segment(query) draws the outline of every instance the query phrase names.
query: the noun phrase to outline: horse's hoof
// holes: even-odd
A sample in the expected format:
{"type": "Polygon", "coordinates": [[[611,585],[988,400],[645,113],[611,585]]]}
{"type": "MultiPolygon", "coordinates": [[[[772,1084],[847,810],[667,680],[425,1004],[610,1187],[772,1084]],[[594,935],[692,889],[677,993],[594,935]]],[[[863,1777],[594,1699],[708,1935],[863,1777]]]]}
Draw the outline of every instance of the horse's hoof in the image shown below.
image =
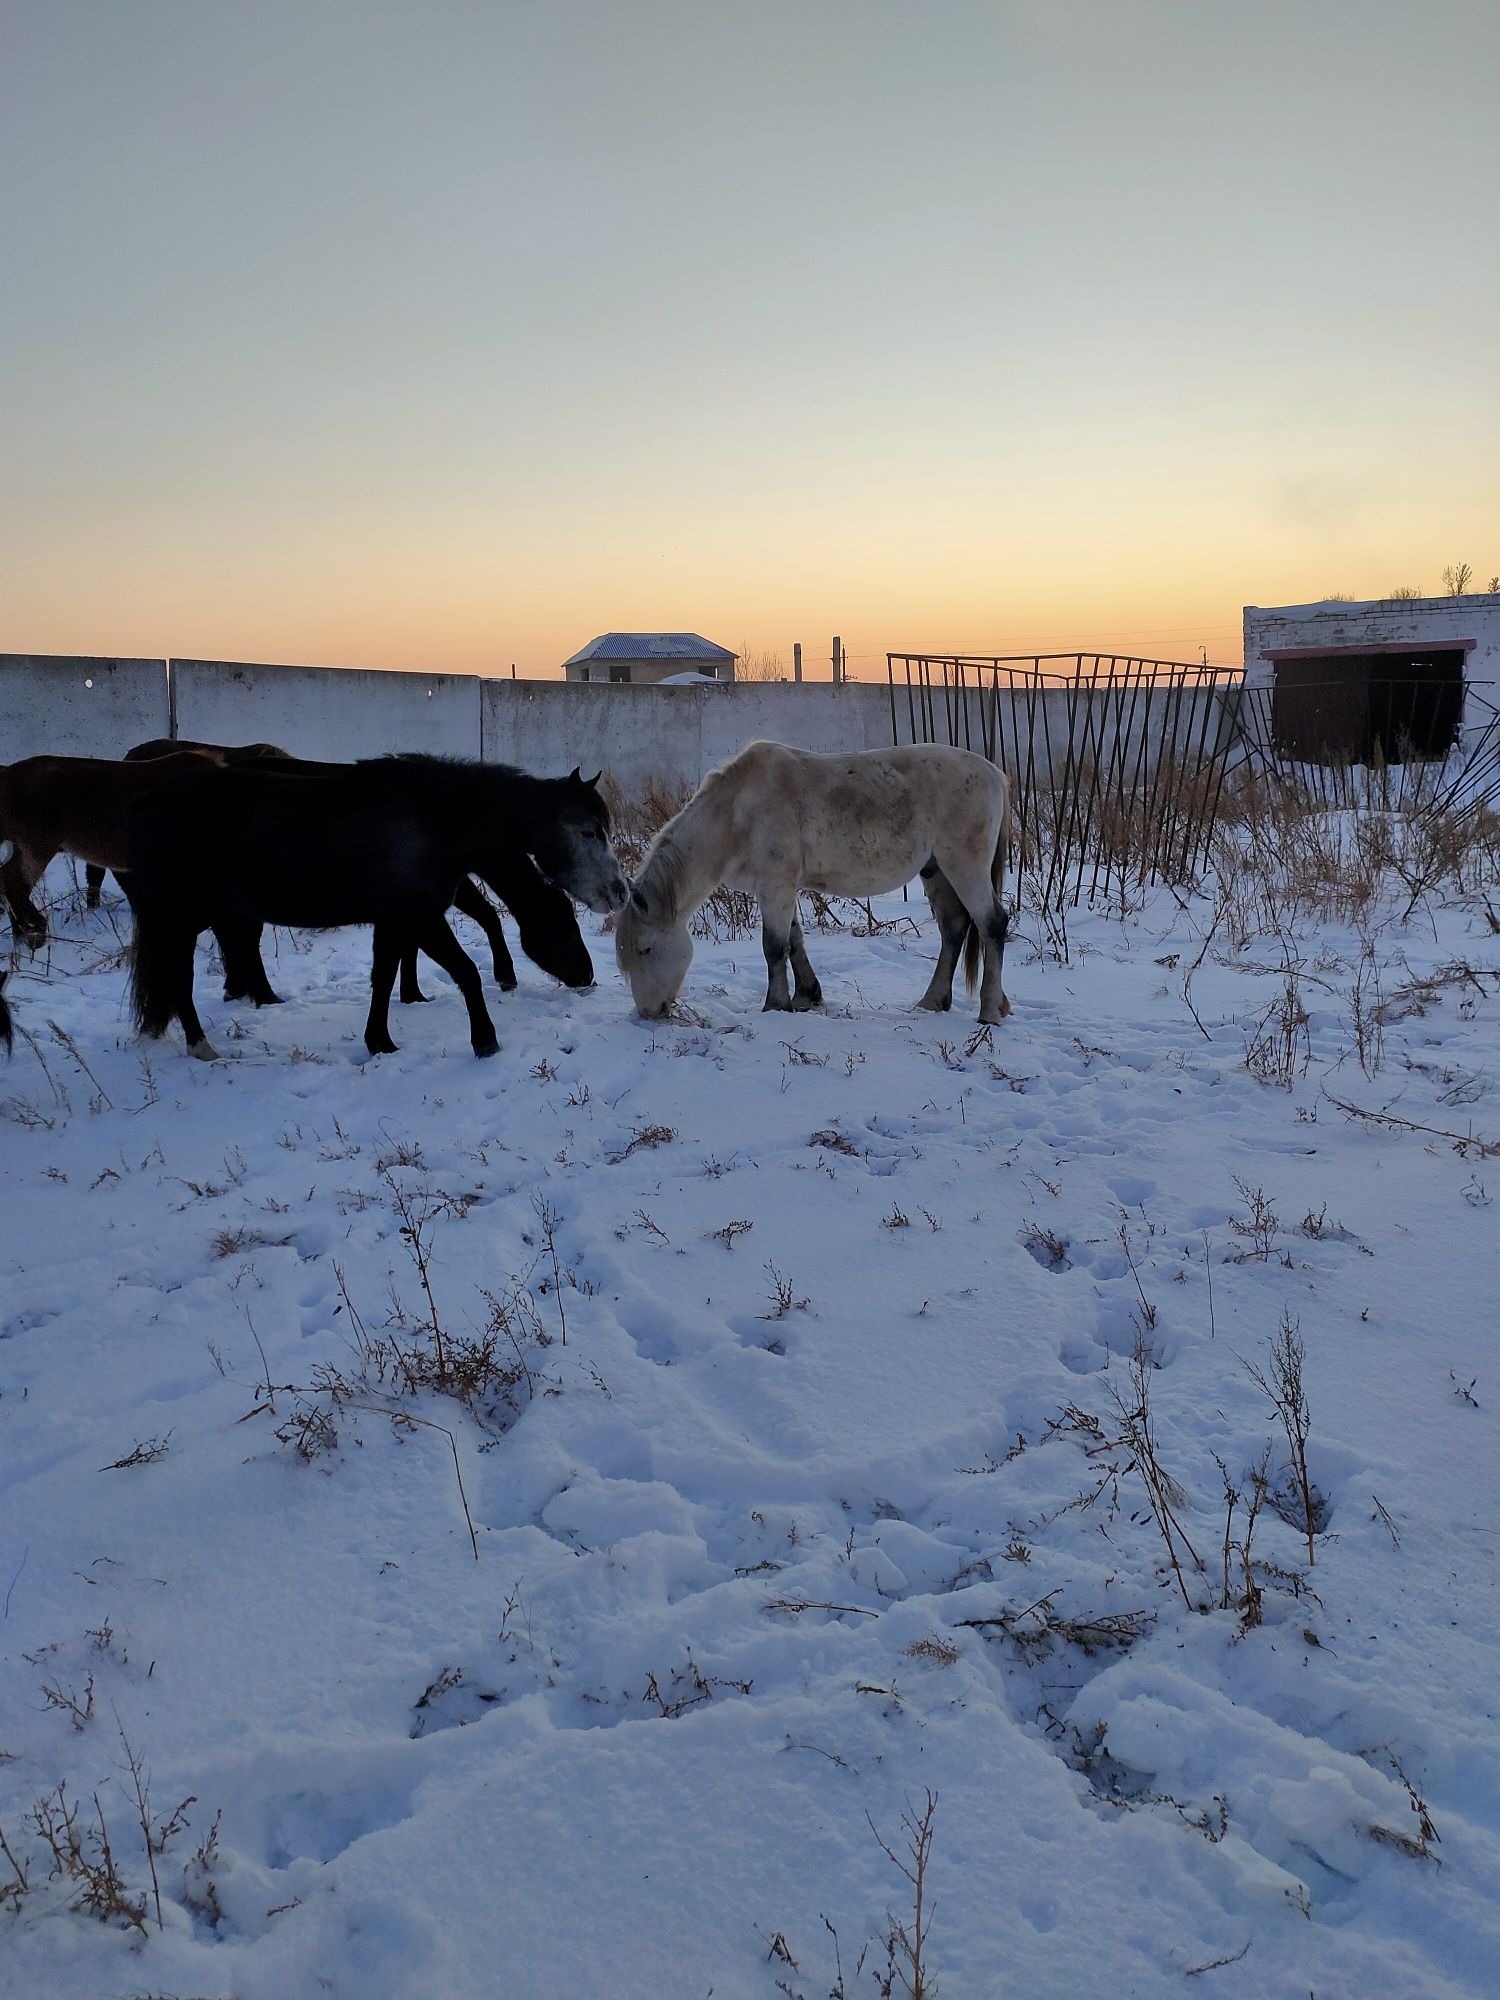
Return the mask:
{"type": "Polygon", "coordinates": [[[822,1006],[823,998],[820,989],[809,993],[799,993],[794,995],[791,1005],[793,1012],[804,1012],[813,1010],[822,1006]]]}
{"type": "Polygon", "coordinates": [[[394,1054],[398,1052],[398,1046],[388,1036],[382,1040],[366,1036],[366,1048],[371,1055],[394,1054]]]}
{"type": "Polygon", "coordinates": [[[793,1011],[793,1001],[775,1001],[768,997],[763,1004],[762,1012],[788,1012],[793,1011]]]}
{"type": "Polygon", "coordinates": [[[409,992],[403,992],[398,996],[402,1004],[427,1004],[431,997],[419,990],[409,992]]]}
{"type": "Polygon", "coordinates": [[[493,1057],[499,1053],[499,1044],[497,1039],[493,1038],[487,1042],[477,1042],[472,1045],[475,1057],[481,1059],[493,1057]]]}
{"type": "Polygon", "coordinates": [[[941,999],[924,996],[916,1003],[918,1008],[927,1011],[942,1013],[951,1010],[952,1003],[951,996],[941,999]]]}
{"type": "Polygon", "coordinates": [[[513,976],[508,979],[497,978],[496,983],[501,993],[509,993],[517,990],[518,980],[513,976]]]}
{"type": "Polygon", "coordinates": [[[99,893],[91,890],[87,892],[85,901],[87,910],[95,910],[99,908],[101,899],[99,893]]]}
{"type": "Polygon", "coordinates": [[[218,1050],[204,1037],[196,1042],[188,1044],[188,1051],[191,1056],[198,1060],[207,1062],[219,1060],[218,1050]]]}
{"type": "Polygon", "coordinates": [[[1006,1019],[1012,1012],[1011,1004],[1007,998],[997,1011],[981,1011],[978,1018],[982,1025],[998,1025],[1006,1019]]]}

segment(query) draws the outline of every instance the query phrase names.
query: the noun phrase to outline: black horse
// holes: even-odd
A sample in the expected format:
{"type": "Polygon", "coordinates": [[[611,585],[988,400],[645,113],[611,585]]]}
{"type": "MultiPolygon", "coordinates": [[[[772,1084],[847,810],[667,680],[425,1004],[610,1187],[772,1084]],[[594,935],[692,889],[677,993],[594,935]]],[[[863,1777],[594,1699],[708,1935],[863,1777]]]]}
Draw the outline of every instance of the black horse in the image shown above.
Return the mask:
{"type": "MultiPolygon", "coordinates": [[[[593,966],[569,898],[547,881],[525,853],[517,853],[486,880],[518,923],[523,952],[544,971],[571,988],[582,989],[594,984],[593,966]]],[[[305,773],[345,768],[298,757],[268,743],[228,746],[178,739],[154,739],[132,746],[121,761],[147,764],[194,754],[220,767],[273,762],[305,773]]],[[[234,941],[218,939],[225,958],[225,1001],[249,1000],[259,1007],[281,1003],[266,974],[257,926],[252,942],[249,932],[234,941]]],[[[495,978],[502,991],[513,991],[519,983],[501,924],[491,904],[466,876],[455,891],[454,906],[480,926],[489,942],[495,978]]],[[[402,954],[399,995],[403,1003],[425,1001],[417,975],[417,950],[402,954]]],[[[87,907],[97,908],[106,868],[90,862],[86,867],[87,907]]]]}
{"type": "Polygon", "coordinates": [[[138,1026],[148,1035],[161,1035],[177,1017],[194,1055],[213,1056],[192,1000],[193,951],[199,933],[214,926],[226,940],[226,974],[239,978],[264,922],[317,929],[368,923],[375,929],[370,1004],[364,1039],[372,1054],[393,1051],[388,1024],[389,997],[403,953],[425,950],[454,980],[466,1000],[475,1055],[493,1054],[498,1046],[477,970],[455,939],[444,915],[467,874],[504,880],[519,858],[528,855],[545,881],[603,913],[621,908],[629,892],[609,845],[609,811],[593,780],[535,778],[510,767],[416,756],[310,769],[263,764],[185,772],[142,796],[128,816],[124,886],[135,913],[131,984],[138,1026]]]}
{"type": "MultiPolygon", "coordinates": [[[[292,754],[275,745],[260,743],[238,746],[213,745],[192,739],[149,739],[127,750],[120,761],[128,763],[153,762],[185,755],[197,755],[216,765],[223,765],[258,762],[268,759],[290,761],[292,754]]],[[[89,861],[85,866],[86,908],[98,908],[107,871],[105,866],[89,861]]]]}

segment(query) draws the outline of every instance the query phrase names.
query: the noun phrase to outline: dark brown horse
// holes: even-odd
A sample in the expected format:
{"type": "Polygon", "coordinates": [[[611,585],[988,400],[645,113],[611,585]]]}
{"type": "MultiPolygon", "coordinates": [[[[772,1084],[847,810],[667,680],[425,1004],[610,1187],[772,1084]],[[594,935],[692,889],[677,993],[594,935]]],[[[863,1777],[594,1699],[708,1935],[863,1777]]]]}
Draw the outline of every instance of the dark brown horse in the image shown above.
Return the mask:
{"type": "MultiPolygon", "coordinates": [[[[0,890],[9,906],[14,929],[34,951],[40,948],[47,936],[46,918],[30,896],[54,856],[64,852],[104,869],[123,866],[126,818],[132,806],[152,789],[178,775],[209,765],[221,765],[243,753],[185,745],[172,747],[171,753],[140,762],[43,755],[0,767],[0,839],[8,839],[14,851],[0,867],[0,890]]],[[[264,756],[271,746],[249,746],[255,756],[264,756]]]]}

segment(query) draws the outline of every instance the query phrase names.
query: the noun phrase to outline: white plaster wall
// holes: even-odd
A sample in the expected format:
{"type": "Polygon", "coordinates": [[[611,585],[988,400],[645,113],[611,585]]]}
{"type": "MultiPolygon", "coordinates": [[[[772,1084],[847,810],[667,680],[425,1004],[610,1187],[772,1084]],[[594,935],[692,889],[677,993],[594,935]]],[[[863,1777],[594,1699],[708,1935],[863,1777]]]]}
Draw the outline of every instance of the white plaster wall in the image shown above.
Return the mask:
{"type": "Polygon", "coordinates": [[[1409,600],[1377,600],[1355,603],[1331,601],[1280,607],[1244,606],[1244,657],[1246,684],[1263,687],[1274,684],[1274,663],[1266,653],[1298,649],[1380,648],[1407,644],[1421,650],[1474,643],[1466,658],[1465,677],[1472,695],[1466,703],[1465,726],[1473,726],[1480,718],[1480,700],[1500,706],[1500,594],[1409,600]]]}
{"type": "Polygon", "coordinates": [[[480,681],[475,677],[233,663],[174,659],[170,664],[176,736],[183,739],[232,744],[271,741],[295,755],[338,761],[402,751],[477,757],[480,746],[480,681]]]}
{"type": "Polygon", "coordinates": [[[42,754],[117,758],[136,743],[170,734],[166,663],[162,660],[0,654],[0,764],[42,754]]]}

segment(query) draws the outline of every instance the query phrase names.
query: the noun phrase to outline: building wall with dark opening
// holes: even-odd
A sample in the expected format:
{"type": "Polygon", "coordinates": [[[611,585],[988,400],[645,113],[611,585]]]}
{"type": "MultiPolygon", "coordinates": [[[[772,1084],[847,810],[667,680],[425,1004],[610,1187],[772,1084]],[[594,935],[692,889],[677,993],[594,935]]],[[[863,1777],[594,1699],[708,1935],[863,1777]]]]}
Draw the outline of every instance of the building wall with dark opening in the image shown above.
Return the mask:
{"type": "Polygon", "coordinates": [[[1393,763],[1441,757],[1493,719],[1500,697],[1500,593],[1457,598],[1381,600],[1244,609],[1245,681],[1268,711],[1269,732],[1280,754],[1318,762],[1393,763]]]}

